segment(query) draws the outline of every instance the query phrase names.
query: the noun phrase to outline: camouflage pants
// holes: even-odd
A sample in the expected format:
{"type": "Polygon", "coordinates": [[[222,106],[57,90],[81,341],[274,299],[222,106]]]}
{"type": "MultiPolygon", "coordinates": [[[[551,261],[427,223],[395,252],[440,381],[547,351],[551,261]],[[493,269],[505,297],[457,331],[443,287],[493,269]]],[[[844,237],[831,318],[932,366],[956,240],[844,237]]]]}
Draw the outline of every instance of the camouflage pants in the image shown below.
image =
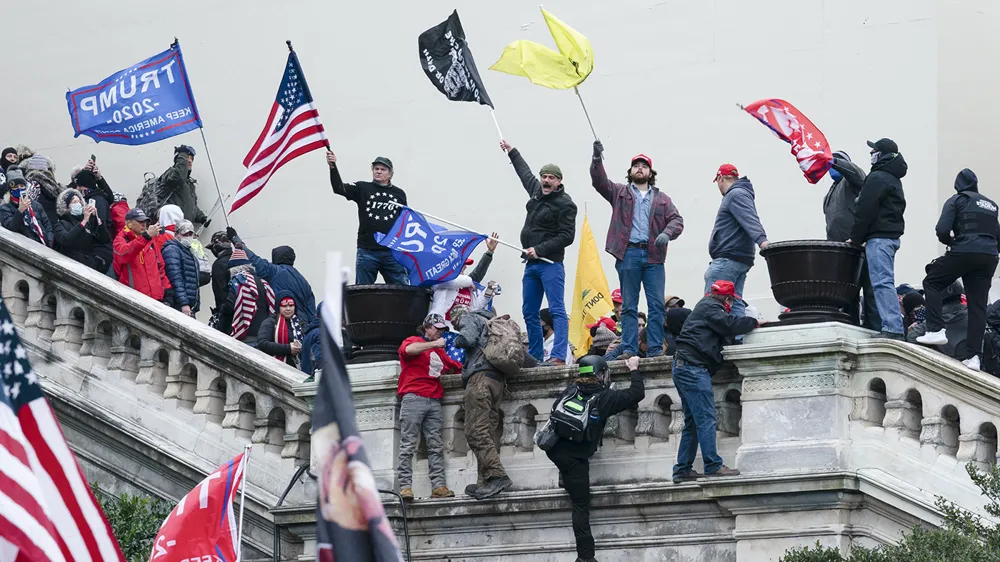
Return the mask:
{"type": "Polygon", "coordinates": [[[501,381],[494,380],[480,372],[471,377],[466,388],[464,401],[465,417],[464,431],[467,442],[476,457],[480,484],[491,478],[506,476],[499,454],[499,440],[496,431],[500,424],[500,413],[499,406],[503,397],[504,385],[501,381]]]}

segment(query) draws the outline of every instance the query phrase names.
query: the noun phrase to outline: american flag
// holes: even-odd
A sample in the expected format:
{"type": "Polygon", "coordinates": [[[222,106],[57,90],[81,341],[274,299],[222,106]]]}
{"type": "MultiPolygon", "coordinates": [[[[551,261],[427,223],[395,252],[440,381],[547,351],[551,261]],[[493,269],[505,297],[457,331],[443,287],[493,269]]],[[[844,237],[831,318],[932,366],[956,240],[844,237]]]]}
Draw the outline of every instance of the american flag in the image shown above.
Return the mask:
{"type": "Polygon", "coordinates": [[[276,98],[261,134],[243,161],[247,172],[239,187],[230,212],[237,210],[262,190],[273,174],[286,163],[308,152],[329,146],[322,123],[298,61],[296,52],[289,53],[282,80],[276,98]]]}
{"type": "Polygon", "coordinates": [[[459,333],[452,331],[446,331],[443,336],[446,342],[445,352],[450,358],[460,363],[464,364],[466,355],[465,349],[461,348],[455,346],[455,340],[459,333]]]}
{"type": "Polygon", "coordinates": [[[59,424],[39,385],[39,377],[32,370],[6,306],[0,301],[0,413],[0,560],[22,562],[77,561],[125,561],[111,529],[66,441],[59,424]]]}

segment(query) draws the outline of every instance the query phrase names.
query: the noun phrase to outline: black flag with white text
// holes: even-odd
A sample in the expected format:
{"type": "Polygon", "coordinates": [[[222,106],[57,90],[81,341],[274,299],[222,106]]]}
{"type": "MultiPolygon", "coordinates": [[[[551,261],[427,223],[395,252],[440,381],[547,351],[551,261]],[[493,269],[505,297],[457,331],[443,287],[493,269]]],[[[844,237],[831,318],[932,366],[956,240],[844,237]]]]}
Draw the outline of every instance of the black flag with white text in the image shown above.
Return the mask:
{"type": "Polygon", "coordinates": [[[486,91],[465,38],[464,32],[456,9],[447,20],[420,34],[418,41],[420,59],[423,70],[438,90],[451,100],[477,102],[483,105],[494,107],[486,91]]]}

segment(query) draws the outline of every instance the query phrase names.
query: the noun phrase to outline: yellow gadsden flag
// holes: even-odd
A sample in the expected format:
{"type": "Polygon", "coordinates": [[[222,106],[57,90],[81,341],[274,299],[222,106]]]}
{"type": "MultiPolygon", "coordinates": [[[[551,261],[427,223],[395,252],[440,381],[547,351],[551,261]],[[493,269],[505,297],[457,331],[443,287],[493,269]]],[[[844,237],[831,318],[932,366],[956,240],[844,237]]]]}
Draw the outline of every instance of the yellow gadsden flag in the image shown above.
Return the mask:
{"type": "Polygon", "coordinates": [[[610,291],[600,258],[599,252],[586,215],[585,215],[580,237],[580,245],[569,326],[569,340],[576,350],[575,357],[580,358],[588,352],[592,339],[587,325],[597,322],[599,318],[609,315],[613,310],[610,291]]]}
{"type": "Polygon", "coordinates": [[[546,11],[541,9],[543,16],[557,46],[558,52],[536,42],[525,40],[518,40],[508,45],[499,59],[490,69],[514,75],[527,77],[532,83],[554,89],[567,89],[575,87],[584,81],[593,70],[594,58],[590,42],[587,38],[546,11]]]}

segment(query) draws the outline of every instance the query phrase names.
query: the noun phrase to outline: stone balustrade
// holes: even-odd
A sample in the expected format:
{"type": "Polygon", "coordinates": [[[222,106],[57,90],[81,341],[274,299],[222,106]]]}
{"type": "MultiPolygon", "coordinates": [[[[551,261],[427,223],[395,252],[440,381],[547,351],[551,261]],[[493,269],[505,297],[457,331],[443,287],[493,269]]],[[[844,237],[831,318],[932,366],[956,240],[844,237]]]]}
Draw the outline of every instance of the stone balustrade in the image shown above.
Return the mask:
{"type": "MultiPolygon", "coordinates": [[[[288,366],[42,246],[0,228],[0,292],[27,345],[34,368],[44,379],[43,384],[89,477],[108,489],[138,490],[176,501],[212,470],[240,452],[246,442],[254,445],[248,470],[248,520],[258,528],[250,537],[259,553],[271,552],[269,507],[273,506],[298,466],[309,459],[310,410],[308,404],[291,390],[305,375],[288,366]],[[169,454],[138,454],[133,449],[169,454]],[[120,434],[113,440],[105,434],[120,434]]],[[[312,487],[297,486],[286,502],[312,501],[312,487]]]]}

